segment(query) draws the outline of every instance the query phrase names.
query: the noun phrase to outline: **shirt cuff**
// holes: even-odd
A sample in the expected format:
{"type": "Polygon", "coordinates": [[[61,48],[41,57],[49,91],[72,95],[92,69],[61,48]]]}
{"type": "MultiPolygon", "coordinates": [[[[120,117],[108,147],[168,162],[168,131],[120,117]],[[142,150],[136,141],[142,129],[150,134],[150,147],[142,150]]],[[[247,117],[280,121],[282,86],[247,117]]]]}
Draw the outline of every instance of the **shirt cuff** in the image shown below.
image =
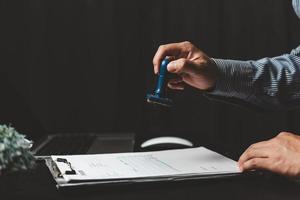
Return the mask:
{"type": "Polygon", "coordinates": [[[213,59],[217,67],[218,75],[218,79],[214,88],[212,91],[207,92],[207,94],[228,97],[232,97],[242,99],[248,99],[253,93],[252,81],[254,80],[255,70],[251,64],[251,61],[241,61],[233,60],[217,59],[213,59]]]}
{"type": "Polygon", "coordinates": [[[300,46],[296,47],[298,48],[292,50],[291,55],[300,56],[300,46]]]}

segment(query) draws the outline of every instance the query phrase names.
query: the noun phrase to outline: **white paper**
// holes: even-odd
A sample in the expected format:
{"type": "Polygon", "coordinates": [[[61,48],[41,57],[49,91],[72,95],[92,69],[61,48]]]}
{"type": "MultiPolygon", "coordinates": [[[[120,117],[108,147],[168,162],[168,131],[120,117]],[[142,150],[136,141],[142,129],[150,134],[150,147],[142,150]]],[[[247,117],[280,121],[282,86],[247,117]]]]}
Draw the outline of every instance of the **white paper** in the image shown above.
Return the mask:
{"type": "MultiPolygon", "coordinates": [[[[50,156],[55,162],[57,158],[66,158],[71,164],[72,168],[76,171],[76,175],[68,175],[64,174],[63,176],[66,181],[75,180],[80,180],[84,181],[93,180],[115,180],[158,177],[174,177],[200,175],[216,174],[225,174],[238,173],[240,172],[236,162],[217,153],[202,147],[192,148],[176,150],[158,151],[154,152],[130,153],[105,154],[83,155],[61,156],[50,156]]],[[[70,169],[66,163],[56,162],[57,165],[60,171],[63,172],[70,169]]]]}

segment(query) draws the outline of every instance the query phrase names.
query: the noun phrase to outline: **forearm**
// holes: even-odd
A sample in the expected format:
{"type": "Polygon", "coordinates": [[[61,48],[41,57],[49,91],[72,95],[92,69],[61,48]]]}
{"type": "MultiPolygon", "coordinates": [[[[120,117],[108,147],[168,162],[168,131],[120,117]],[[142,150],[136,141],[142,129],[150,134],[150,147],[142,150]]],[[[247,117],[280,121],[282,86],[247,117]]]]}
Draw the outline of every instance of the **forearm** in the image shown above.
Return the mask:
{"type": "Polygon", "coordinates": [[[293,50],[291,54],[287,54],[272,58],[265,58],[255,61],[240,61],[232,60],[214,59],[215,62],[218,69],[218,79],[214,90],[208,93],[211,96],[220,96],[237,98],[255,105],[269,109],[286,108],[294,107],[300,105],[300,58],[299,56],[300,48],[293,50]]]}

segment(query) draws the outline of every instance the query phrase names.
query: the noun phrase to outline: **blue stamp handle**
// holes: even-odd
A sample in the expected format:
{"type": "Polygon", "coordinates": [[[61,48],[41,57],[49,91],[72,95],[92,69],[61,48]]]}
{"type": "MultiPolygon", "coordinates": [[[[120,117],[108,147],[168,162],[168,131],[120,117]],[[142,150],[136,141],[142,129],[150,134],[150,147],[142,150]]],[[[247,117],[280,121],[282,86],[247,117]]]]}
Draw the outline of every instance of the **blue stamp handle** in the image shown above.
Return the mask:
{"type": "Polygon", "coordinates": [[[155,95],[158,95],[156,96],[161,97],[163,94],[165,87],[166,80],[167,68],[168,63],[169,65],[169,61],[168,59],[164,59],[161,63],[158,77],[157,86],[155,91],[155,95]]]}

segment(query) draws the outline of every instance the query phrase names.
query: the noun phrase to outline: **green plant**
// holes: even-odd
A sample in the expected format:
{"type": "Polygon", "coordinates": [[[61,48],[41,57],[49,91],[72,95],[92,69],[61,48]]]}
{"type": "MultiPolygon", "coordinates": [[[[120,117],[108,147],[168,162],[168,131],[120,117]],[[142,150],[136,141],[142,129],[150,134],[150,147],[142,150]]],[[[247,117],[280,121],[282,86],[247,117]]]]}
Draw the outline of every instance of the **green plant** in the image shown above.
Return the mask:
{"type": "Polygon", "coordinates": [[[4,125],[0,125],[0,173],[7,172],[17,171],[21,170],[25,170],[29,169],[33,167],[35,162],[34,156],[29,151],[31,144],[25,137],[25,136],[17,132],[13,127],[4,125]]]}

